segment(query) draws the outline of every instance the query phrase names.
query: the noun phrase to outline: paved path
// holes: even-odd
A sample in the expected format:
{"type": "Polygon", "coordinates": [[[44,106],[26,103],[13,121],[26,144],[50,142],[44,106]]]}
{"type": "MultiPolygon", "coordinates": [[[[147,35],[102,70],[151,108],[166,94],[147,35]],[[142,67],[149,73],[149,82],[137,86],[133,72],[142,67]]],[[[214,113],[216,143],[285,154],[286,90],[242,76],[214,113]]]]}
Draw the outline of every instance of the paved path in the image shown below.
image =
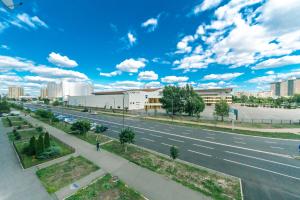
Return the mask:
{"type": "Polygon", "coordinates": [[[198,192],[189,189],[163,176],[153,172],[149,170],[138,166],[120,157],[101,149],[101,152],[97,152],[94,146],[86,142],[55,128],[28,116],[26,118],[29,122],[33,124],[37,124],[43,126],[48,132],[64,142],[69,145],[75,148],[77,153],[85,157],[101,167],[104,170],[110,173],[115,176],[117,176],[127,184],[144,195],[146,197],[152,200],[198,200],[211,199],[198,192]]]}
{"type": "Polygon", "coordinates": [[[9,142],[8,138],[6,134],[7,132],[11,131],[11,128],[4,128],[1,121],[0,124],[0,161],[1,165],[0,176],[0,199],[3,200],[48,200],[52,199],[43,187],[35,174],[35,169],[29,169],[23,170],[21,167],[16,154],[14,151],[13,147],[9,142]]]}

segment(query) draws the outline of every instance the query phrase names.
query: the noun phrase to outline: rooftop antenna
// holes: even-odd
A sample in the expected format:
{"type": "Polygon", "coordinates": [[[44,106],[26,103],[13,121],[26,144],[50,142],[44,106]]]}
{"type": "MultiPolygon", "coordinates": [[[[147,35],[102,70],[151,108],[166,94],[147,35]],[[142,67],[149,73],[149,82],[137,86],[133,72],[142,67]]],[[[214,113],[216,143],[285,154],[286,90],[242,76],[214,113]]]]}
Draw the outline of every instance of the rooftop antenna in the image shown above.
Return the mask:
{"type": "Polygon", "coordinates": [[[16,4],[12,1],[14,0],[1,0],[4,5],[8,8],[12,10],[17,7],[23,5],[23,2],[20,2],[16,4]]]}

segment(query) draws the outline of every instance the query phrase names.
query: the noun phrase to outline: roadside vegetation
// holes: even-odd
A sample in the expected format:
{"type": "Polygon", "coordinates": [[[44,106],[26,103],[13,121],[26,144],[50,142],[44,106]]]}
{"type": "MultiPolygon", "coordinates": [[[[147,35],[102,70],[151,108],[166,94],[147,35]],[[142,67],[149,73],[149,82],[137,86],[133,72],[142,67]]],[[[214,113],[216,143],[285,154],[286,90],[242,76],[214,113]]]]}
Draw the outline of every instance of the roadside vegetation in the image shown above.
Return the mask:
{"type": "Polygon", "coordinates": [[[65,199],[68,200],[96,200],[100,199],[107,200],[112,200],[116,199],[125,200],[147,200],[143,196],[131,188],[129,187],[123,182],[117,178],[110,175],[111,174],[106,174],[105,176],[98,179],[87,187],[79,190],[73,195],[65,199]]]}
{"type": "Polygon", "coordinates": [[[80,156],[77,157],[72,157],[69,159],[60,163],[55,164],[45,168],[41,169],[36,172],[37,175],[48,192],[49,193],[53,193],[66,186],[95,171],[99,169],[100,168],[88,160],[80,156]]]}
{"type": "Polygon", "coordinates": [[[102,148],[120,156],[140,166],[148,169],[155,172],[163,175],[188,187],[192,189],[200,192],[215,199],[241,199],[239,181],[234,179],[227,178],[212,172],[200,168],[174,161],[178,156],[179,150],[175,147],[170,149],[170,155],[173,159],[161,156],[157,154],[153,153],[132,145],[128,145],[126,152],[123,145],[120,142],[114,141],[101,146],[102,148]]]}

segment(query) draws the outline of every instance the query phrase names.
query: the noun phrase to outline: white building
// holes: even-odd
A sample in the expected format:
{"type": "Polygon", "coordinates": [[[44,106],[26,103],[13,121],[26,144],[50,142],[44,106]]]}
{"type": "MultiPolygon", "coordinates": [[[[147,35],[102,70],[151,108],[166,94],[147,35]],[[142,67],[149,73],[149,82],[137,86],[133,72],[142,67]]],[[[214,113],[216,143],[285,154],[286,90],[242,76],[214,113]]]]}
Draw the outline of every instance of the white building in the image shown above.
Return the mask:
{"type": "Polygon", "coordinates": [[[130,110],[153,109],[157,109],[161,108],[161,103],[158,102],[161,97],[161,93],[162,89],[134,89],[136,90],[115,91],[95,92],[94,95],[86,96],[70,96],[68,99],[68,104],[72,106],[80,106],[95,107],[107,109],[123,109],[123,101],[124,103],[124,108],[130,110]]]}
{"type": "Polygon", "coordinates": [[[19,86],[9,86],[8,89],[8,98],[20,99],[19,98],[21,97],[19,96],[24,96],[24,88],[19,86]]]}
{"type": "Polygon", "coordinates": [[[93,87],[91,84],[83,82],[72,82],[64,80],[63,80],[59,83],[53,82],[49,82],[47,85],[47,89],[48,97],[49,99],[62,98],[66,101],[67,101],[68,97],[73,96],[82,96],[91,95],[93,92],[93,87]]]}
{"type": "Polygon", "coordinates": [[[40,91],[40,96],[42,99],[47,98],[48,98],[48,91],[46,86],[45,88],[41,88],[40,91]]]}

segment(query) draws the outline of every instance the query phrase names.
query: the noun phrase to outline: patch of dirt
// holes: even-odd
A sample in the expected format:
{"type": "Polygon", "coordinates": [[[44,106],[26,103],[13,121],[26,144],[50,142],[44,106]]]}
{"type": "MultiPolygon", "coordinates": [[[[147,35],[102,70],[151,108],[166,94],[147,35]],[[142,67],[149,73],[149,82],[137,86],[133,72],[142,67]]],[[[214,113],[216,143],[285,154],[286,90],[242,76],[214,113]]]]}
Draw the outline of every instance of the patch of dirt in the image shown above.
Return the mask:
{"type": "Polygon", "coordinates": [[[102,193],[101,193],[97,199],[100,200],[116,200],[120,198],[120,193],[118,189],[114,189],[106,191],[102,193]]]}

